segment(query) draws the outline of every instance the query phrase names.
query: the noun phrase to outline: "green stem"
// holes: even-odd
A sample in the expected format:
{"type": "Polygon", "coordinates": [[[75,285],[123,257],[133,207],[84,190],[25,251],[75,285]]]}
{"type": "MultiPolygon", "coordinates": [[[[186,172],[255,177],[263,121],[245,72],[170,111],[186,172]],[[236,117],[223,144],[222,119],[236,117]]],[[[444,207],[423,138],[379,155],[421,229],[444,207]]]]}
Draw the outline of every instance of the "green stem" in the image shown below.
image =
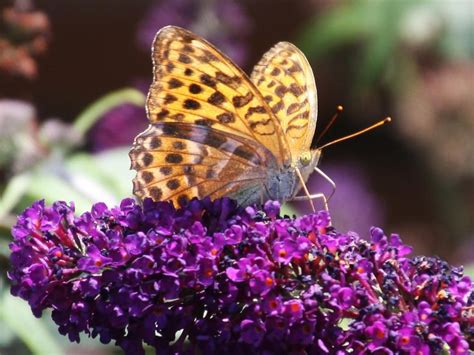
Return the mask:
{"type": "Polygon", "coordinates": [[[146,97],[143,93],[133,88],[126,88],[115,91],[104,96],[88,106],[78,115],[73,124],[73,128],[83,135],[107,112],[117,106],[126,103],[130,103],[139,106],[144,106],[146,97]]]}

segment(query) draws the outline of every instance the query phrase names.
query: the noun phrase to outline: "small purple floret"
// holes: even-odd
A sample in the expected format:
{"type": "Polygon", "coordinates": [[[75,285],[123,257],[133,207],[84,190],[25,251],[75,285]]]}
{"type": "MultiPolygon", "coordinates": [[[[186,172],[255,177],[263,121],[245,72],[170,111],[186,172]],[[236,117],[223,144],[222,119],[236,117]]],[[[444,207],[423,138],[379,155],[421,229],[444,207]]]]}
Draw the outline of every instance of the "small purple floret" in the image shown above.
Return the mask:
{"type": "Polygon", "coordinates": [[[177,210],[169,203],[144,200],[143,207],[126,198],[119,207],[109,208],[103,203],[95,204],[89,212],[77,217],[72,206],[60,201],[47,208],[43,201],[36,202],[22,213],[12,231],[14,240],[11,244],[11,293],[28,301],[34,314],[39,317],[45,309],[52,309],[52,317],[61,333],[78,342],[82,333],[107,343],[114,341],[129,354],[143,354],[143,342],[155,348],[158,353],[205,353],[254,354],[295,353],[320,354],[369,353],[390,354],[399,353],[422,354],[442,353],[465,354],[474,349],[474,295],[472,282],[462,271],[438,258],[418,256],[409,258],[411,248],[403,244],[398,235],[387,236],[380,228],[371,228],[369,242],[353,233],[341,234],[330,225],[330,215],[325,211],[292,219],[279,217],[279,203],[268,201],[262,211],[255,207],[239,208],[229,199],[193,201],[185,208],[177,210]]]}

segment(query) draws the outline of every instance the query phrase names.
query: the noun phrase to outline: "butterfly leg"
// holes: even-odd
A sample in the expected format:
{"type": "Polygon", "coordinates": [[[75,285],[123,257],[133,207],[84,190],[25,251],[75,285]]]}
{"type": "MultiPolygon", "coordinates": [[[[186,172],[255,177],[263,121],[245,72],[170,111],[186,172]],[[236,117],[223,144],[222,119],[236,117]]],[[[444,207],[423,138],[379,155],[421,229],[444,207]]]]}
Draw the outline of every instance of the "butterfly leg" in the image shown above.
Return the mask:
{"type": "Polygon", "coordinates": [[[328,198],[322,193],[314,194],[315,195],[298,196],[292,199],[295,201],[307,200],[309,198],[313,199],[320,198],[323,200],[324,204],[324,208],[328,211],[328,202],[332,197],[334,194],[336,190],[336,185],[334,181],[326,174],[320,169],[317,166],[313,169],[320,175],[331,185],[332,189],[332,190],[328,198]]]}
{"type": "Polygon", "coordinates": [[[327,199],[327,201],[330,201],[336,190],[336,185],[334,181],[320,169],[317,167],[315,167],[314,170],[320,175],[331,185],[332,189],[331,193],[327,199]]]}
{"type": "Polygon", "coordinates": [[[323,201],[324,209],[327,211],[329,211],[328,205],[328,201],[326,197],[323,193],[319,193],[315,194],[306,196],[298,196],[294,197],[289,201],[305,201],[310,200],[312,203],[312,200],[317,199],[322,199],[323,201]]]}
{"type": "Polygon", "coordinates": [[[305,199],[309,201],[313,212],[316,212],[316,210],[310,194],[307,188],[304,180],[298,168],[295,169],[297,170],[295,170],[302,185],[302,187],[306,195],[307,196],[303,196],[307,198],[308,199],[305,199]]]}

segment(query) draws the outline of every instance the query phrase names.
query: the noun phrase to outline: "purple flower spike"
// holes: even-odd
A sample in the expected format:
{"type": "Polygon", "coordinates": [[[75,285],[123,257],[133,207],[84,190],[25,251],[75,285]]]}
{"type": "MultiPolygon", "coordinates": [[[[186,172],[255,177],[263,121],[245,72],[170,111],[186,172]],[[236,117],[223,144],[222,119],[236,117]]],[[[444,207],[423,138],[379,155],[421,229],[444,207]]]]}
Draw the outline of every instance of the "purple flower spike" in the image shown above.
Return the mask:
{"type": "Polygon", "coordinates": [[[12,230],[10,281],[11,293],[28,301],[34,314],[39,317],[45,309],[52,309],[52,317],[60,333],[68,336],[70,340],[79,342],[81,333],[108,343],[113,341],[128,354],[144,354],[143,343],[154,347],[157,353],[301,354],[396,354],[437,354],[442,353],[467,354],[474,349],[474,294],[472,281],[462,271],[438,258],[418,256],[410,258],[411,248],[405,245],[398,235],[387,236],[380,228],[371,228],[369,241],[360,238],[354,233],[339,233],[331,225],[328,212],[320,212],[292,219],[279,217],[279,203],[268,201],[260,211],[256,206],[238,208],[232,200],[192,200],[187,207],[177,210],[169,203],[145,200],[142,207],[126,198],[119,207],[111,208],[102,203],[94,205],[91,212],[75,217],[74,206],[59,202],[48,208],[43,201],[36,202],[21,215],[12,230]]]}

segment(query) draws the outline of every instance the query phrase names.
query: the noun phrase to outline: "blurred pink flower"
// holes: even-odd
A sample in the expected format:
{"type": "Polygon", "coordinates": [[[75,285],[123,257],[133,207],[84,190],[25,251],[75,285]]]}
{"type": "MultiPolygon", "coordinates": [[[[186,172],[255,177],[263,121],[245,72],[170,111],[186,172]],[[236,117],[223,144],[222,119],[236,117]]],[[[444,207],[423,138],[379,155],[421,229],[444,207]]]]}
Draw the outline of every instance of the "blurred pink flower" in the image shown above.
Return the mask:
{"type": "Polygon", "coordinates": [[[466,62],[446,65],[424,73],[419,80],[412,83],[397,101],[399,106],[396,123],[407,140],[416,147],[423,151],[434,169],[442,176],[449,179],[457,179],[465,177],[474,178],[474,98],[473,94],[474,64],[466,62]]]}
{"type": "Polygon", "coordinates": [[[6,72],[10,75],[17,75],[25,77],[29,79],[34,79],[37,75],[37,66],[35,58],[46,51],[50,37],[50,25],[49,20],[46,14],[40,11],[35,11],[29,1],[16,1],[12,6],[4,8],[0,15],[0,71],[6,72]]]}

